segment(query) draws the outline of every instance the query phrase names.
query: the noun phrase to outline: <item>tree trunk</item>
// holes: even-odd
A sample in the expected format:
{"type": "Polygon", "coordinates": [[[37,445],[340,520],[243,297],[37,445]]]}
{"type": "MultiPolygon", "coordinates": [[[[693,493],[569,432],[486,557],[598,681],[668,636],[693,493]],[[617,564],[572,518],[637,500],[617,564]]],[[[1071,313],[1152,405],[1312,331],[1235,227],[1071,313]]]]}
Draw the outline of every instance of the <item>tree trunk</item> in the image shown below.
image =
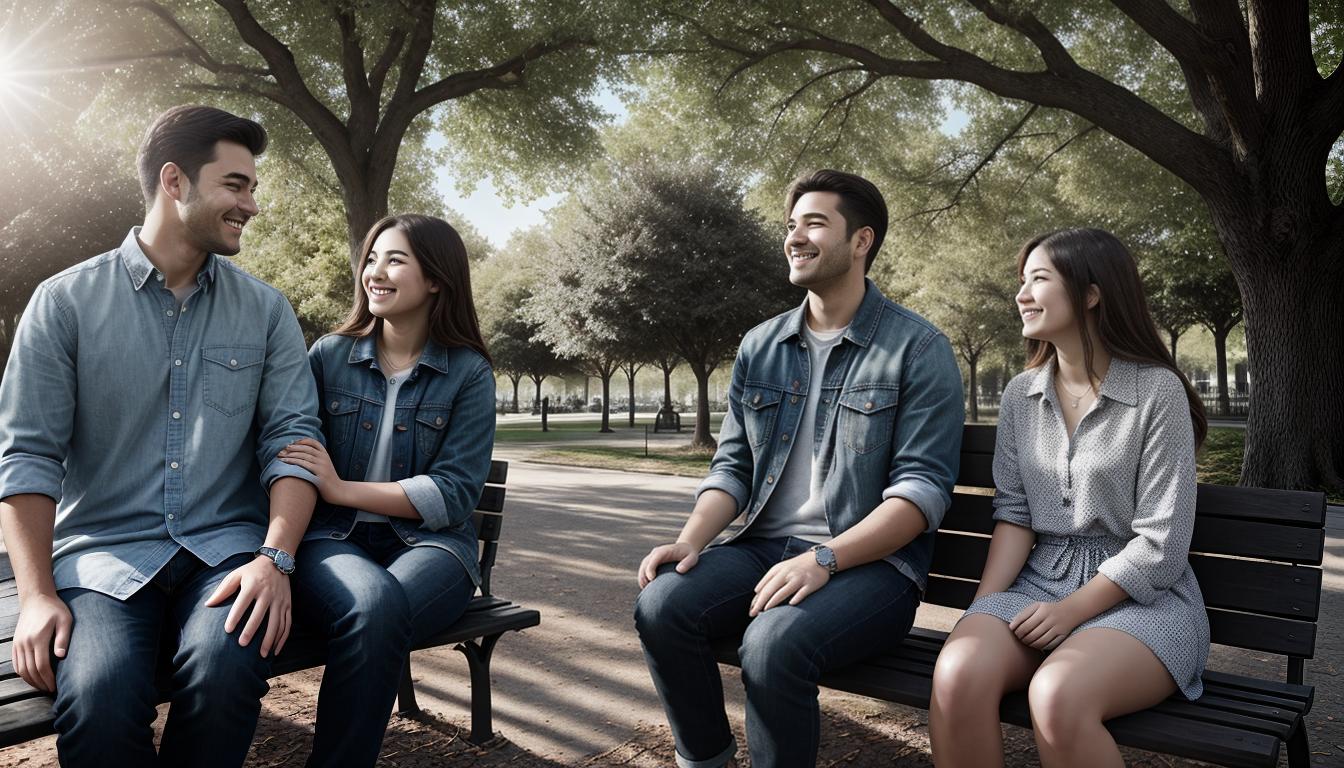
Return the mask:
{"type": "Polygon", "coordinates": [[[386,187],[380,190],[366,188],[370,180],[361,171],[356,178],[340,177],[347,221],[347,234],[349,242],[351,270],[357,281],[359,276],[356,266],[362,241],[375,223],[387,214],[388,204],[388,191],[386,187]]]}
{"type": "Polygon", "coordinates": [[[1170,350],[1173,362],[1175,364],[1177,353],[1177,346],[1178,338],[1182,335],[1181,332],[1169,328],[1165,329],[1169,337],[1170,343],[1170,350]]]}
{"type": "Polygon", "coordinates": [[[695,430],[691,442],[691,447],[712,450],[717,449],[717,443],[711,434],[710,424],[709,393],[709,379],[712,369],[705,365],[690,363],[697,382],[697,402],[695,430]]]}
{"type": "Polygon", "coordinates": [[[1219,407],[1219,414],[1226,417],[1231,415],[1230,395],[1228,384],[1228,378],[1226,344],[1231,327],[1220,329],[1213,329],[1213,337],[1215,346],[1217,365],[1217,379],[1219,391],[1218,401],[1219,407]]]}
{"type": "Polygon", "coordinates": [[[539,412],[541,407],[541,400],[542,384],[546,376],[530,376],[535,384],[534,409],[535,411],[539,412]]]}
{"type": "Polygon", "coordinates": [[[523,374],[507,375],[512,384],[512,412],[516,414],[519,412],[519,386],[523,374]]]}
{"type": "Polygon", "coordinates": [[[610,426],[610,411],[609,404],[610,382],[615,370],[609,369],[602,373],[601,377],[602,387],[602,394],[601,427],[600,432],[605,433],[610,433],[614,431],[610,426]]]}
{"type": "Polygon", "coordinates": [[[670,380],[672,368],[663,366],[665,395],[664,406],[670,411],[672,406],[672,401],[670,385],[670,380]]]}
{"type": "Polygon", "coordinates": [[[1344,299],[1344,230],[1327,226],[1306,224],[1307,212],[1268,206],[1262,207],[1277,229],[1253,228],[1252,217],[1244,210],[1211,209],[1242,294],[1248,356],[1255,378],[1247,425],[1241,485],[1286,489],[1344,488],[1344,299]]]}
{"type": "Polygon", "coordinates": [[[969,399],[970,421],[974,423],[979,421],[978,406],[977,370],[978,356],[974,357],[966,358],[969,375],[969,399]]]}
{"type": "Polygon", "coordinates": [[[627,370],[629,397],[629,427],[635,428],[636,416],[635,389],[635,369],[632,363],[627,370]]]}

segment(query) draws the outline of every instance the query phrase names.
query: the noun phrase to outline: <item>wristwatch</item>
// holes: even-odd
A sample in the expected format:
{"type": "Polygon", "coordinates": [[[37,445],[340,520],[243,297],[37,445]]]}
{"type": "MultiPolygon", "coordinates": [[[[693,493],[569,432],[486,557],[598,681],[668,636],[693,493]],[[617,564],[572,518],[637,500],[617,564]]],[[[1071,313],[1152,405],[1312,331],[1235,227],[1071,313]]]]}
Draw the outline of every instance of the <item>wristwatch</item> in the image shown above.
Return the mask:
{"type": "Polygon", "coordinates": [[[835,575],[837,572],[837,563],[835,555],[832,549],[825,545],[818,544],[811,548],[817,563],[828,570],[830,575],[835,575]]]}
{"type": "Polygon", "coordinates": [[[296,565],[294,557],[285,551],[273,547],[261,546],[254,554],[264,556],[272,560],[276,568],[283,574],[288,575],[293,573],[296,565]]]}

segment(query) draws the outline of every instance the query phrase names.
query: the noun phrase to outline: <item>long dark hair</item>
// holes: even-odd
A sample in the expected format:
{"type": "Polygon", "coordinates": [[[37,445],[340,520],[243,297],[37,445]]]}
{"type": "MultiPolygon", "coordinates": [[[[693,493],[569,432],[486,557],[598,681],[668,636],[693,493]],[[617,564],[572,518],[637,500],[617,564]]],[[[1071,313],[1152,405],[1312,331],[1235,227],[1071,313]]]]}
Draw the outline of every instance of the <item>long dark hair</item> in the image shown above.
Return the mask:
{"type": "Polygon", "coordinates": [[[429,311],[430,338],[444,347],[469,347],[492,362],[483,339],[473,301],[466,248],[460,236],[452,226],[439,218],[414,214],[386,216],[372,226],[351,264],[356,282],[353,303],[346,318],[333,332],[340,335],[359,337],[371,335],[380,329],[382,320],[371,313],[361,279],[364,264],[378,236],[387,229],[395,228],[404,233],[423,272],[440,289],[433,296],[429,311]]]}
{"type": "MultiPolygon", "coordinates": [[[[1066,288],[1074,314],[1078,319],[1086,369],[1091,378],[1098,378],[1093,368],[1094,351],[1086,320],[1089,312],[1095,312],[1096,326],[1101,343],[1111,356],[1162,367],[1176,373],[1186,392],[1197,448],[1201,446],[1207,433],[1207,419],[1202,401],[1186,377],[1177,367],[1174,359],[1158,333],[1146,300],[1135,260],[1126,247],[1112,234],[1100,229],[1077,228],[1057,230],[1032,238],[1020,250],[1017,260],[1018,275],[1022,279],[1027,257],[1036,248],[1042,248],[1066,288]],[[1097,285],[1101,299],[1093,310],[1086,307],[1086,296],[1089,285],[1097,285]]],[[[1051,343],[1034,339],[1026,339],[1027,366],[1033,368],[1040,367],[1056,357],[1057,351],[1051,343]]]]}

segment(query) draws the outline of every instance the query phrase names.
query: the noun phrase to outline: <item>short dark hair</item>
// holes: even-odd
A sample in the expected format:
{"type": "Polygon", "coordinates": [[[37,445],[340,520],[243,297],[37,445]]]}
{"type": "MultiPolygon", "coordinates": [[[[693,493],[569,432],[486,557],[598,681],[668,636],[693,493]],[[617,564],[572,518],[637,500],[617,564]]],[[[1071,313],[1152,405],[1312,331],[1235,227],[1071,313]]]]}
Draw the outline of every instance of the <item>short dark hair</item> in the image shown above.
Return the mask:
{"type": "Polygon", "coordinates": [[[888,210],[883,196],[873,183],[858,175],[831,169],[822,169],[798,177],[791,184],[786,194],[785,218],[789,216],[800,197],[809,192],[832,192],[839,196],[838,210],[846,222],[846,237],[851,238],[858,229],[866,226],[873,230],[874,236],[865,264],[865,273],[869,270],[884,240],[889,221],[888,210]]]}
{"type": "Polygon", "coordinates": [[[257,122],[211,107],[195,105],[185,105],[172,108],[161,114],[147,130],[138,152],[137,163],[142,191],[147,203],[151,205],[158,190],[160,169],[169,161],[178,166],[192,183],[196,182],[201,167],[215,159],[215,146],[220,141],[230,141],[244,146],[255,156],[263,153],[269,141],[265,129],[257,122]]]}

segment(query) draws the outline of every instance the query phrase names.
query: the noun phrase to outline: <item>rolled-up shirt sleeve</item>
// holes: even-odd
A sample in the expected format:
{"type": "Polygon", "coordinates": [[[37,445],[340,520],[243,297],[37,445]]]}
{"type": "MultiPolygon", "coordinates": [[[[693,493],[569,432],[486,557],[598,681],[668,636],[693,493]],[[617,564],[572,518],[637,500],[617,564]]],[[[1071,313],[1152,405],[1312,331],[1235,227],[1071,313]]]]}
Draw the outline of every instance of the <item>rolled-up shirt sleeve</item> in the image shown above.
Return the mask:
{"type": "Polygon", "coordinates": [[[1098,571],[1122,588],[1139,604],[1150,604],[1163,591],[1174,585],[1188,567],[1189,547],[1193,531],[1197,490],[1194,438],[1187,397],[1183,386],[1174,373],[1163,377],[1151,396],[1136,480],[1133,536],[1120,552],[1100,564],[1098,571]]]}
{"type": "Polygon", "coordinates": [[[949,342],[943,334],[933,334],[904,364],[901,385],[901,395],[893,429],[891,461],[887,487],[882,494],[882,499],[903,498],[917,505],[927,522],[926,532],[937,530],[948,508],[959,467],[961,439],[964,421],[964,410],[961,375],[949,342]]]}
{"type": "Polygon", "coordinates": [[[422,519],[422,527],[432,530],[439,530],[460,524],[470,519],[478,504],[490,469],[495,431],[495,380],[489,364],[482,358],[479,368],[464,383],[453,399],[452,408],[439,449],[425,473],[398,481],[422,519]]]}
{"type": "Polygon", "coordinates": [[[0,499],[21,494],[41,494],[60,502],[65,474],[64,464],[73,428],[77,385],[75,365],[77,337],[73,317],[59,297],[46,283],[37,289],[18,326],[0,387],[0,499]]]}
{"type": "Polygon", "coordinates": [[[279,477],[296,477],[317,486],[317,478],[307,470],[280,460],[277,455],[284,447],[305,437],[324,442],[318,411],[317,390],[301,331],[292,308],[283,296],[277,293],[271,319],[263,371],[255,414],[258,436],[256,452],[263,486],[268,489],[279,477]]]}
{"type": "Polygon", "coordinates": [[[993,519],[1031,529],[1031,516],[1023,480],[1018,463],[1016,432],[1017,411],[1023,406],[1023,395],[1019,380],[1014,380],[1002,394],[1000,406],[1000,418],[996,433],[996,442],[992,468],[995,487],[993,519]]]}

